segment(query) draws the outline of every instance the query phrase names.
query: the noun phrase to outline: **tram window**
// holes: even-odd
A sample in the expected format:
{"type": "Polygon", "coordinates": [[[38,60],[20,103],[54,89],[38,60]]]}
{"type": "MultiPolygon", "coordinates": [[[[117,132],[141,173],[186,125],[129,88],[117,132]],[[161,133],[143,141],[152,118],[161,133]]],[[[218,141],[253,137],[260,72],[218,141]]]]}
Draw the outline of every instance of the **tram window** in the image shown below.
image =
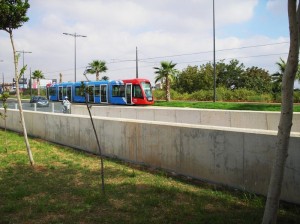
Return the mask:
{"type": "Polygon", "coordinates": [[[123,85],[113,85],[112,88],[112,96],[115,97],[125,97],[125,86],[123,85]]]}
{"type": "Polygon", "coordinates": [[[63,89],[63,96],[67,96],[67,90],[65,86],[63,89]]]}
{"type": "Polygon", "coordinates": [[[75,96],[84,96],[84,95],[81,90],[80,86],[76,86],[75,89],[75,96]]]}
{"type": "Polygon", "coordinates": [[[107,92],[107,87],[108,86],[104,85],[102,86],[101,87],[101,96],[106,96],[107,92]]]}
{"type": "Polygon", "coordinates": [[[49,95],[52,96],[56,96],[56,87],[50,87],[49,90],[49,95]]]}
{"type": "Polygon", "coordinates": [[[138,98],[143,98],[143,96],[141,88],[139,85],[133,85],[133,97],[138,98]]]}

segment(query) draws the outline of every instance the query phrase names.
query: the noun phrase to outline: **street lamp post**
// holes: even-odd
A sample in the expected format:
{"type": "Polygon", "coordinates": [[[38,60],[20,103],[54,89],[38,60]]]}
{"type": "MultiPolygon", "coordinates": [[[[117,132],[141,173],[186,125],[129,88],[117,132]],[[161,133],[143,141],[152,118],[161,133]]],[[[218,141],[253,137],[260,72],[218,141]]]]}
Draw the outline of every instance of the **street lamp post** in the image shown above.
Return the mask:
{"type": "Polygon", "coordinates": [[[216,102],[216,69],[215,54],[215,5],[214,0],[213,1],[213,56],[214,72],[214,91],[213,102],[216,102]]]}
{"type": "MultiPolygon", "coordinates": [[[[2,72],[3,79],[2,88],[2,92],[4,92],[4,74],[2,72]]],[[[0,62],[3,62],[3,60],[0,60],[0,62]]],[[[1,92],[0,91],[0,93],[1,93],[1,92]]]]}
{"type": "MultiPolygon", "coordinates": [[[[24,50],[20,51],[17,51],[15,52],[22,53],[23,65],[23,69],[24,67],[24,54],[27,53],[33,53],[29,51],[25,51],[24,50]]],[[[24,75],[25,71],[23,74],[23,90],[25,88],[24,85],[25,77],[24,79],[25,73],[24,75]]]]}
{"type": "Polygon", "coordinates": [[[76,31],[74,34],[68,33],[62,33],[65,35],[69,35],[74,37],[74,41],[75,45],[74,50],[74,58],[75,56],[74,61],[75,61],[74,64],[75,64],[74,67],[75,81],[76,83],[76,38],[79,37],[87,37],[87,36],[76,34],[76,31]]]}
{"type": "Polygon", "coordinates": [[[138,78],[138,50],[136,46],[136,78],[138,78]]]}

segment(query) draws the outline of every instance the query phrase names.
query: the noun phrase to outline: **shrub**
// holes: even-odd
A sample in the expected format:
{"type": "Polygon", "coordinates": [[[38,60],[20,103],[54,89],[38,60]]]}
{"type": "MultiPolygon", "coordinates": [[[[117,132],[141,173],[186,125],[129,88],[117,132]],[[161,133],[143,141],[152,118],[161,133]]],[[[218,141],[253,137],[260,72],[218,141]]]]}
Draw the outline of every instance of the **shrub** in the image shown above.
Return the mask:
{"type": "MultiPolygon", "coordinates": [[[[189,100],[189,95],[190,94],[186,93],[181,94],[176,91],[172,89],[170,91],[171,100],[189,100]]],[[[166,96],[165,90],[154,90],[153,92],[154,100],[165,100],[165,94],[166,96]]]]}
{"type": "Polygon", "coordinates": [[[294,103],[300,103],[300,91],[294,91],[294,103]]]}
{"type": "Polygon", "coordinates": [[[199,90],[201,91],[197,91],[191,94],[190,94],[188,99],[190,100],[203,101],[212,101],[213,97],[213,91],[211,90],[199,90]]]}
{"type": "Polygon", "coordinates": [[[247,101],[252,102],[273,102],[273,98],[272,94],[263,94],[259,95],[249,96],[247,98],[247,101]]]}
{"type": "MultiPolygon", "coordinates": [[[[171,100],[177,99],[175,100],[181,100],[182,96],[181,98],[182,94],[179,93],[172,89],[170,90],[170,94],[171,100]]],[[[165,97],[164,98],[165,100],[165,97]]]]}
{"type": "MultiPolygon", "coordinates": [[[[222,87],[218,87],[216,90],[216,95],[217,101],[237,101],[260,102],[274,102],[281,103],[281,93],[274,94],[268,93],[261,93],[263,94],[258,93],[253,90],[243,89],[237,89],[233,90],[222,87]]],[[[186,93],[180,93],[176,91],[171,89],[171,100],[177,100],[200,101],[213,101],[213,90],[202,90],[191,93],[192,94],[186,93]]],[[[153,90],[154,100],[165,100],[165,90],[153,90]]],[[[300,91],[294,91],[294,103],[300,103],[300,91]]]]}
{"type": "Polygon", "coordinates": [[[279,103],[281,103],[281,98],[282,100],[281,93],[275,93],[277,94],[273,94],[273,101],[279,103]]]}
{"type": "Polygon", "coordinates": [[[154,90],[153,92],[154,100],[165,100],[165,91],[163,90],[157,89],[159,90],[154,90]]]}

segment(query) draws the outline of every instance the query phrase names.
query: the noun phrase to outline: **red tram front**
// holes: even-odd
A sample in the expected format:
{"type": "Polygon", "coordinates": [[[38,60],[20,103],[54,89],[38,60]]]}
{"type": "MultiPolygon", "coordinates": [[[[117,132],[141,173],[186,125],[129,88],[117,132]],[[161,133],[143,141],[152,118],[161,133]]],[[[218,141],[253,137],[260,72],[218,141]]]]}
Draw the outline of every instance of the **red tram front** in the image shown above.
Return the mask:
{"type": "Polygon", "coordinates": [[[151,87],[151,83],[146,79],[128,79],[126,80],[121,80],[124,82],[125,86],[125,95],[127,104],[144,105],[151,105],[154,103],[152,91],[151,87]]]}

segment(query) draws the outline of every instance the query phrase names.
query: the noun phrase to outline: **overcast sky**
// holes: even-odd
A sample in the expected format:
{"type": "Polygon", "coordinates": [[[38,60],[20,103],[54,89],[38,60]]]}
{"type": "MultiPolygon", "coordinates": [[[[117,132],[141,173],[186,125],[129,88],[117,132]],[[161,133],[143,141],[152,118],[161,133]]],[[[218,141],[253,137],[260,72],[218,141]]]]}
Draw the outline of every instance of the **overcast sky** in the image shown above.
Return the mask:
{"type": "MultiPolygon", "coordinates": [[[[32,71],[41,69],[47,79],[59,79],[59,73],[63,73],[63,81],[74,81],[74,55],[75,37],[64,35],[63,32],[88,36],[76,38],[77,62],[77,81],[84,80],[83,72],[85,67],[93,60],[105,60],[108,67],[107,73],[103,74],[112,79],[134,78],[136,73],[135,63],[136,47],[138,48],[139,68],[139,77],[148,78],[153,83],[155,77],[153,67],[158,66],[163,59],[177,63],[177,68],[181,70],[189,65],[200,65],[213,60],[213,0],[207,0],[74,0],[43,0],[28,0],[31,6],[28,12],[29,21],[20,28],[14,32],[16,50],[33,52],[24,54],[24,61],[32,71]]],[[[233,58],[237,59],[248,67],[255,66],[268,70],[272,73],[278,70],[275,63],[282,57],[286,61],[289,45],[289,37],[287,13],[287,0],[215,0],[216,48],[216,60],[223,59],[227,62],[233,58]]],[[[13,77],[13,57],[9,36],[6,32],[0,31],[0,61],[0,74],[4,74],[5,82],[10,82],[13,77]]],[[[21,54],[19,65],[22,65],[23,59],[21,54]]],[[[24,77],[29,77],[29,68],[24,77]]]]}

